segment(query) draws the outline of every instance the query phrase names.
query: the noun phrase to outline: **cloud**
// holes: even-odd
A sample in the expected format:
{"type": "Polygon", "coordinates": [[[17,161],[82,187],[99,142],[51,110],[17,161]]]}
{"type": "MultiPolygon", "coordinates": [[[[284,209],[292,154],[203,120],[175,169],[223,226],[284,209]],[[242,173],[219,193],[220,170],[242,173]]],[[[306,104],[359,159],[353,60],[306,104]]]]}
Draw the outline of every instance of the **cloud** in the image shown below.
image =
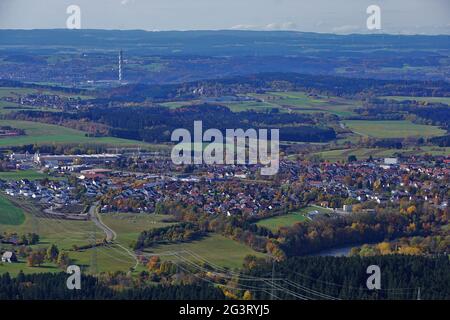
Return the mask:
{"type": "Polygon", "coordinates": [[[355,25],[342,25],[344,26],[340,26],[332,28],[332,32],[335,33],[354,33],[363,31],[367,31],[359,26],[355,25]]]}
{"type": "Polygon", "coordinates": [[[248,30],[265,31],[269,31],[290,30],[298,30],[298,26],[293,22],[285,22],[281,23],[272,23],[265,25],[259,25],[239,24],[234,26],[229,29],[236,30],[248,30]]]}
{"type": "Polygon", "coordinates": [[[135,0],[121,0],[121,5],[125,6],[131,4],[135,2],[135,0]]]}
{"type": "Polygon", "coordinates": [[[285,22],[283,23],[272,23],[265,26],[265,29],[268,30],[294,30],[298,29],[298,26],[293,22],[285,22]]]}

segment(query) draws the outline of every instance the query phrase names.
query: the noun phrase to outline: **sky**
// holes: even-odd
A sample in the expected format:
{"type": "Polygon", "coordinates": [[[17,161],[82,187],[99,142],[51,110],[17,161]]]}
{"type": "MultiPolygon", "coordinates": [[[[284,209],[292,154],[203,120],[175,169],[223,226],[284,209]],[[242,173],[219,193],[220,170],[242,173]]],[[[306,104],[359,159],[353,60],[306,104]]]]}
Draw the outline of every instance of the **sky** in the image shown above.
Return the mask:
{"type": "Polygon", "coordinates": [[[34,29],[65,28],[68,16],[66,10],[69,5],[78,5],[81,10],[81,29],[140,29],[153,31],[172,30],[206,30],[229,29],[258,30],[292,30],[312,32],[341,33],[365,33],[376,32],[400,34],[450,34],[450,0],[0,0],[0,29],[34,29]],[[369,15],[365,11],[369,5],[378,5],[381,10],[381,30],[367,30],[366,21],[369,15]]]}

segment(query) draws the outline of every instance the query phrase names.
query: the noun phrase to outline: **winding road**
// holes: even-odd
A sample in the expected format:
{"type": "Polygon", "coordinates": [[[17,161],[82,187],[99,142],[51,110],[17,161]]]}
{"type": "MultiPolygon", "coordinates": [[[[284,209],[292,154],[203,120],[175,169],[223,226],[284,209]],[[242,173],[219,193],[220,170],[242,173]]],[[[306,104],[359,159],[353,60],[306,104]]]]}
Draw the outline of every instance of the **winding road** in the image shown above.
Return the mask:
{"type": "MultiPolygon", "coordinates": [[[[106,242],[110,244],[111,243],[112,243],[116,240],[117,236],[116,232],[105,224],[102,220],[100,214],[99,214],[97,209],[98,207],[98,203],[94,203],[89,209],[89,214],[91,218],[91,219],[97,227],[104,231],[104,232],[106,236],[106,242]]],[[[135,260],[135,264],[133,268],[136,269],[139,263],[139,261],[136,255],[130,250],[121,244],[119,243],[115,243],[115,245],[116,245],[125,251],[135,260]]]]}
{"type": "Polygon", "coordinates": [[[105,224],[103,222],[101,219],[100,215],[98,214],[97,209],[98,204],[94,203],[90,208],[89,210],[89,214],[91,218],[91,219],[95,224],[98,227],[104,231],[106,235],[106,240],[109,244],[117,238],[117,233],[105,224]]]}

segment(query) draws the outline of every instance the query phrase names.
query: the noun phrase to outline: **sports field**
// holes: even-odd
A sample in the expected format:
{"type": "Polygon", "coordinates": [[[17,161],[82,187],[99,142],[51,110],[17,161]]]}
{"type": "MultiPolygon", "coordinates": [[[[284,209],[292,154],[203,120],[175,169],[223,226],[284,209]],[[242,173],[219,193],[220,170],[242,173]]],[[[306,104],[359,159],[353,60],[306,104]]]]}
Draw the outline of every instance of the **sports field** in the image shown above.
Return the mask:
{"type": "Polygon", "coordinates": [[[307,221],[308,220],[307,215],[310,211],[314,211],[316,210],[320,212],[330,212],[329,210],[321,208],[313,207],[307,207],[299,210],[286,215],[277,216],[266,219],[261,220],[256,223],[258,226],[265,227],[275,232],[281,227],[288,227],[294,225],[295,223],[307,221]]]}

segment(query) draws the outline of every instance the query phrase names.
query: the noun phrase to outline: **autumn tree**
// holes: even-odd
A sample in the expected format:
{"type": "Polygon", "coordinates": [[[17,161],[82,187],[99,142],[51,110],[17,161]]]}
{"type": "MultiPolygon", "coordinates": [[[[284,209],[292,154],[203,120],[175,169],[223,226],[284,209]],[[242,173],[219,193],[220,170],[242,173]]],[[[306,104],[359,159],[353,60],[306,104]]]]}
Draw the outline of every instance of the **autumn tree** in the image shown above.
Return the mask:
{"type": "Polygon", "coordinates": [[[152,256],[149,260],[147,264],[147,269],[150,271],[156,271],[160,266],[160,261],[161,263],[159,256],[152,256]]]}
{"type": "Polygon", "coordinates": [[[63,269],[68,268],[66,267],[70,265],[70,259],[68,253],[64,252],[65,251],[60,251],[58,255],[57,262],[58,266],[63,269]]]}

